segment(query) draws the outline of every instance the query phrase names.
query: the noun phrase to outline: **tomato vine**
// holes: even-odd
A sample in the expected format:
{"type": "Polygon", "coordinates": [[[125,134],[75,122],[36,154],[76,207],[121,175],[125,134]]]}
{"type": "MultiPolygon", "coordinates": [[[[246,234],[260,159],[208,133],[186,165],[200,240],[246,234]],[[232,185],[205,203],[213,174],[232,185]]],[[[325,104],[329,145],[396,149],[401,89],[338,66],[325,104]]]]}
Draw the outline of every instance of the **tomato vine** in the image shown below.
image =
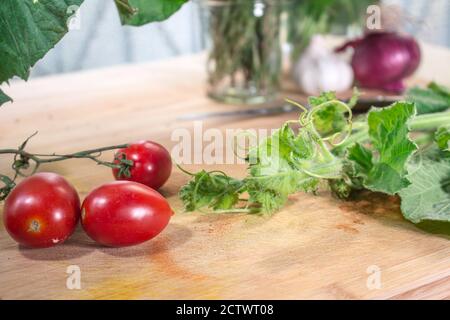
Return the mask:
{"type": "Polygon", "coordinates": [[[31,153],[25,150],[28,143],[37,133],[36,132],[25,140],[17,149],[0,149],[0,155],[14,155],[12,166],[11,167],[14,172],[12,177],[0,173],[0,181],[4,184],[0,189],[0,201],[4,200],[15,186],[18,177],[26,177],[34,174],[42,164],[51,163],[72,159],[87,159],[91,160],[97,164],[108,167],[112,169],[118,169],[121,175],[128,177],[130,174],[130,169],[133,165],[133,161],[122,156],[114,157],[115,162],[99,160],[103,152],[107,151],[120,149],[128,147],[128,144],[123,144],[103,147],[75,152],[70,154],[58,154],[54,153],[50,154],[31,153]]]}

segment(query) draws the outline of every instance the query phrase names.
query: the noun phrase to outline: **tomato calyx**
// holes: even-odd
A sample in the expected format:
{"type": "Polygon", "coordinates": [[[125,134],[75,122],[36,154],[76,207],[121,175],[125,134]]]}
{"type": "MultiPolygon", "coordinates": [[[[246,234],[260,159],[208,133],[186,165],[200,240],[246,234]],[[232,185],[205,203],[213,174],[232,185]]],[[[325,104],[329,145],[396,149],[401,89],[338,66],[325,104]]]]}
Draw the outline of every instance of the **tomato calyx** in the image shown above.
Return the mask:
{"type": "Polygon", "coordinates": [[[126,154],[122,152],[118,152],[114,157],[114,161],[115,160],[117,164],[116,165],[118,169],[118,173],[117,174],[119,178],[130,178],[131,176],[131,168],[132,168],[134,164],[133,160],[129,159],[128,159],[126,154]]]}

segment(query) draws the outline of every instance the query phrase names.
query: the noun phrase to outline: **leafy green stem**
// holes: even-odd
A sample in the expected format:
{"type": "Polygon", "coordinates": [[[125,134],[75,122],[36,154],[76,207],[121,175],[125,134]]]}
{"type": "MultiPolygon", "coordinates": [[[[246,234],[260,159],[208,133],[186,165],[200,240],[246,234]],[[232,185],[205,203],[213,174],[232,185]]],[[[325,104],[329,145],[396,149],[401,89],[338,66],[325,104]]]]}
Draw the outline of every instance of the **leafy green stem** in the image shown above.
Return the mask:
{"type": "Polygon", "coordinates": [[[348,147],[356,143],[363,143],[369,139],[368,128],[365,124],[365,127],[358,130],[349,137],[348,138],[345,142],[333,148],[333,152],[337,154],[339,154],[346,150],[348,147]]]}
{"type": "Polygon", "coordinates": [[[436,130],[438,127],[448,125],[450,124],[450,112],[437,112],[439,113],[426,114],[417,116],[410,122],[410,126],[411,130],[416,131],[421,131],[436,130]]]}
{"type": "MultiPolygon", "coordinates": [[[[441,112],[429,114],[419,115],[414,118],[410,121],[409,126],[412,131],[434,131],[438,128],[450,124],[450,112],[441,112]]],[[[357,128],[351,136],[343,143],[333,148],[333,152],[337,154],[344,150],[350,146],[356,143],[363,143],[369,140],[369,136],[367,122],[354,122],[354,128],[357,128]]]]}

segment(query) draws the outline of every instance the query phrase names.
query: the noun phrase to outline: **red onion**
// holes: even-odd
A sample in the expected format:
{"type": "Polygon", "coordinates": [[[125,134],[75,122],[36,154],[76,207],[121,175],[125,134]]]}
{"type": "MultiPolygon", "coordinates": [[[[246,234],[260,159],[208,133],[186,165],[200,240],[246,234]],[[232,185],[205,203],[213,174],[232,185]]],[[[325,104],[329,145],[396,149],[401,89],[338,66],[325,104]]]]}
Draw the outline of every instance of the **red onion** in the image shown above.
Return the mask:
{"type": "Polygon", "coordinates": [[[403,79],[413,74],[420,64],[421,53],[418,45],[414,38],[391,32],[377,32],[367,34],[363,38],[351,41],[338,48],[337,51],[342,51],[349,47],[354,48],[354,54],[352,60],[352,65],[357,82],[363,87],[381,89],[398,93],[404,92],[405,87],[403,83],[403,79]]]}

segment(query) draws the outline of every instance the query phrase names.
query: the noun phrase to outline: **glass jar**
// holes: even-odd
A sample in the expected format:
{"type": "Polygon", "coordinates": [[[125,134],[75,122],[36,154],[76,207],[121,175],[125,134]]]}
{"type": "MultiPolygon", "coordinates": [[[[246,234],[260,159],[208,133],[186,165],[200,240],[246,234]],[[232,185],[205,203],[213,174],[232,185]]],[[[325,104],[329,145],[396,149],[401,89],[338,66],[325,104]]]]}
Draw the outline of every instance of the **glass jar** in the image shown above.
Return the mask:
{"type": "Polygon", "coordinates": [[[214,99],[225,103],[242,104],[260,104],[272,101],[276,98],[280,88],[280,83],[282,60],[281,44],[280,37],[283,0],[204,0],[199,2],[202,8],[202,17],[208,29],[207,44],[209,48],[207,62],[208,84],[208,95],[214,99]]]}

